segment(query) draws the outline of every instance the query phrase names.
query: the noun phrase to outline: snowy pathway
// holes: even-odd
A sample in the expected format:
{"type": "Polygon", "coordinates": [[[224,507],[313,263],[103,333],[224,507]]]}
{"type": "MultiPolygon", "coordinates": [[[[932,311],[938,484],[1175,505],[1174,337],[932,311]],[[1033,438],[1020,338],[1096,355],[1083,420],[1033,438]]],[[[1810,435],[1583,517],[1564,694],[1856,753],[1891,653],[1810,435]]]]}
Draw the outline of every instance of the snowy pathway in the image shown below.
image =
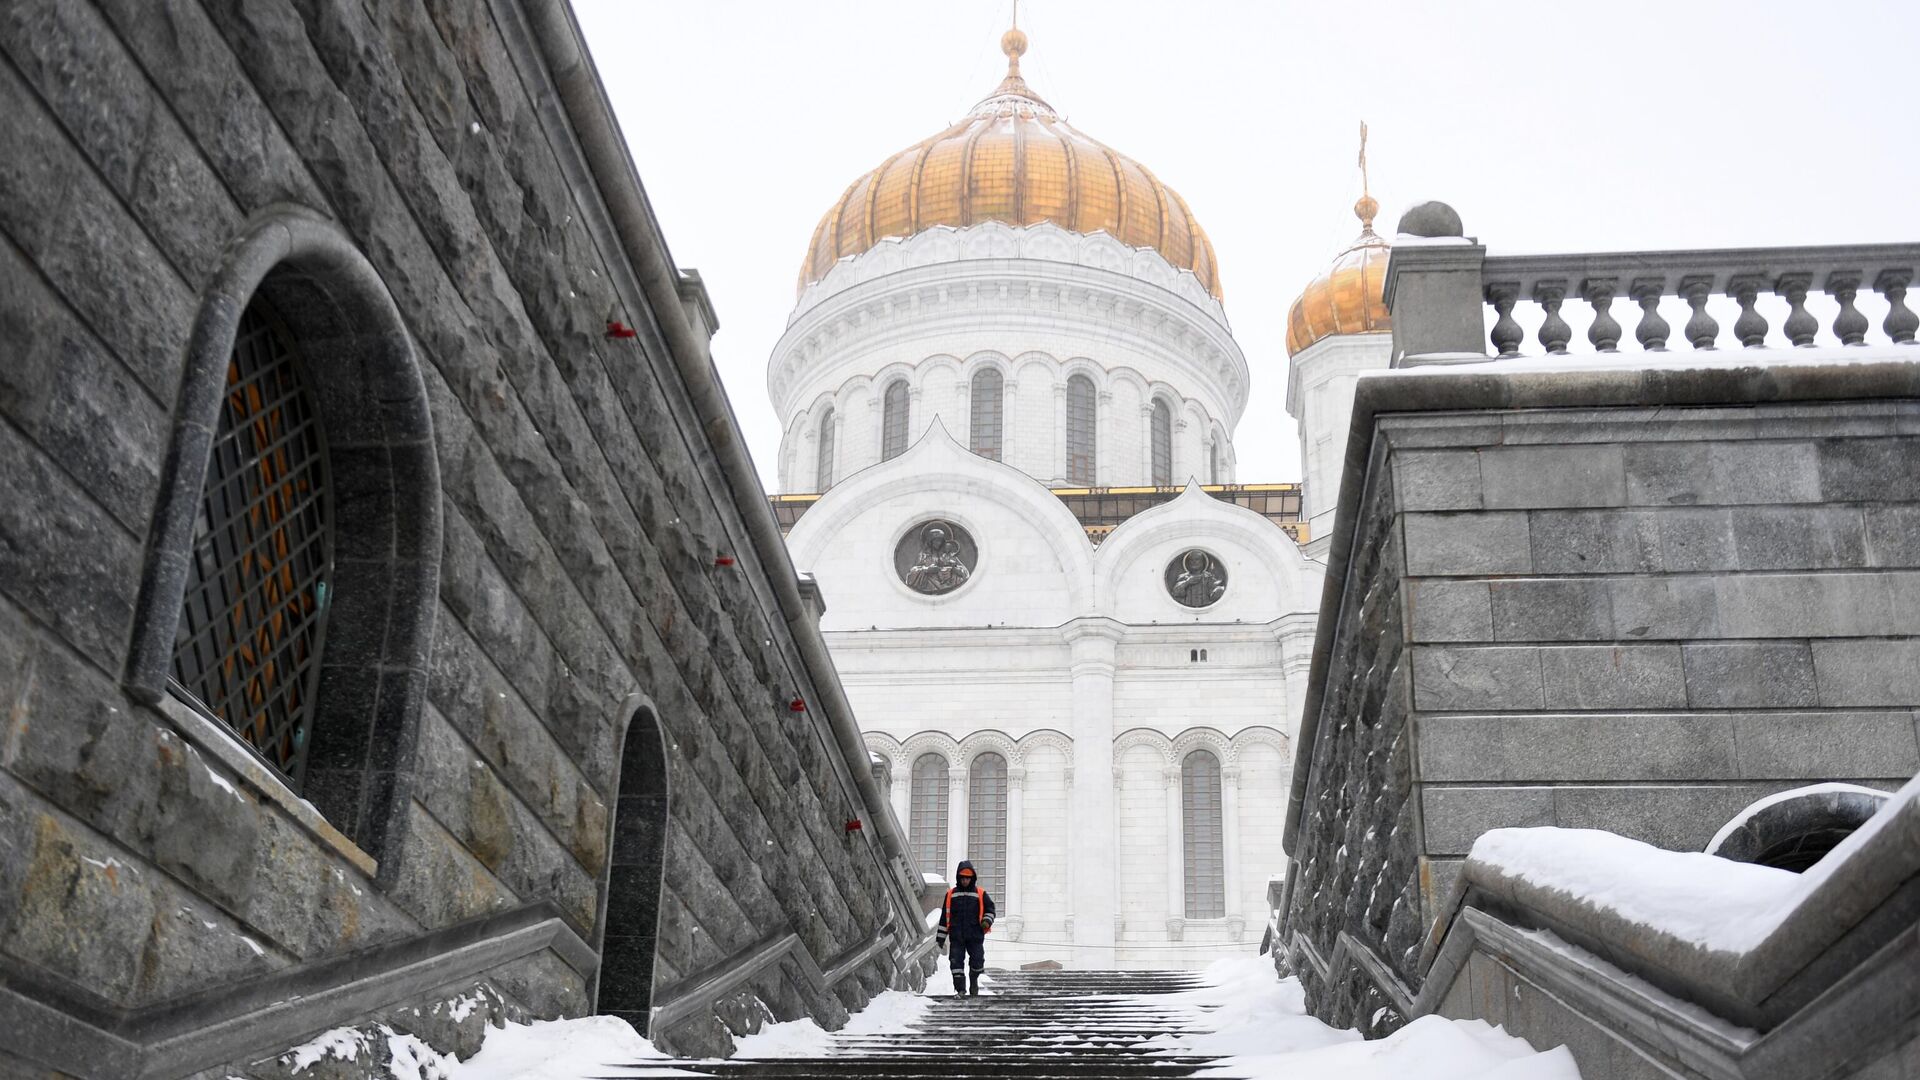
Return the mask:
{"type": "Polygon", "coordinates": [[[1188,1077],[1254,1080],[1578,1080],[1578,1072],[1565,1048],[1540,1052],[1482,1022],[1423,1017],[1390,1037],[1369,1042],[1305,1015],[1298,982],[1276,980],[1269,959],[1249,956],[1220,962],[1203,972],[1104,972],[988,973],[981,998],[958,999],[931,985],[926,995],[884,993],[838,1032],[826,1032],[807,1020],[775,1024],[740,1040],[734,1059],[696,1061],[664,1058],[620,1023],[601,1017],[499,1031],[472,1060],[420,1078],[446,1076],[454,1080],[584,1080],[589,1077],[648,1078],[922,1080],[1105,1080],[1181,1080],[1188,1077]]]}

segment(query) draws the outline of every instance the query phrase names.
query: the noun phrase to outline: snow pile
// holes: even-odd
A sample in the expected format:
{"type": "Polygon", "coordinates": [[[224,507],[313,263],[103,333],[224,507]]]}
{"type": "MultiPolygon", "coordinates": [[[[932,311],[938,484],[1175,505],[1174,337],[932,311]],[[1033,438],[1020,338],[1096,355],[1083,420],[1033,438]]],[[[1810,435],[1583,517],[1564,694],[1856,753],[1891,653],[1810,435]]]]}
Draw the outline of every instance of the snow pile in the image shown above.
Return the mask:
{"type": "MultiPolygon", "coordinates": [[[[451,1070],[448,1080],[576,1080],[587,1077],[620,1077],[641,1075],[629,1070],[612,1068],[609,1063],[626,1063],[667,1057],[623,1020],[612,1016],[598,1015],[569,1020],[515,1024],[490,1031],[480,1052],[451,1070]]],[[[647,1072],[648,1076],[672,1075],[653,1065],[647,1072]]]]}
{"type": "Polygon", "coordinates": [[[1701,853],[1669,851],[1609,832],[1548,827],[1491,830],[1475,841],[1469,858],[1535,885],[1569,894],[1586,904],[1710,950],[1743,953],[1754,949],[1861,847],[1920,800],[1920,776],[1892,795],[1870,819],[1803,874],[1739,862],[1701,853]]]}
{"type": "Polygon", "coordinates": [[[1276,980],[1269,959],[1250,955],[1220,961],[1206,969],[1207,988],[1177,995],[1198,1007],[1213,1009],[1205,1019],[1214,1029],[1202,1035],[1156,1037],[1151,1044],[1169,1053],[1225,1055],[1219,1065],[1199,1072],[1198,1076],[1291,1080],[1580,1080],[1571,1052],[1561,1047],[1538,1053],[1528,1043],[1482,1021],[1455,1021],[1433,1016],[1420,1018],[1389,1037],[1365,1042],[1357,1032],[1333,1028],[1305,1014],[1303,990],[1296,979],[1276,980]]]}
{"type": "Polygon", "coordinates": [[[862,1011],[853,1014],[846,1025],[837,1032],[829,1034],[808,1018],[766,1025],[760,1032],[737,1039],[735,1058],[746,1059],[822,1057],[831,1055],[835,1036],[864,1036],[902,1032],[924,1016],[929,1007],[928,999],[919,995],[889,990],[873,998],[862,1011]]]}

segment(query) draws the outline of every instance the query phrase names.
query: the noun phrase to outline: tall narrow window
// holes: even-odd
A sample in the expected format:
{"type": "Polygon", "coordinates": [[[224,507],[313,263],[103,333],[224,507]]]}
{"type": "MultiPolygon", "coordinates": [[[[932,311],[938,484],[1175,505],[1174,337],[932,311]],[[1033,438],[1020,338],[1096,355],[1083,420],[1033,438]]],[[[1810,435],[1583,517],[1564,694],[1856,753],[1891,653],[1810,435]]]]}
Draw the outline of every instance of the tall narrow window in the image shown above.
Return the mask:
{"type": "Polygon", "coordinates": [[[1185,917],[1189,919],[1224,918],[1224,877],[1221,773],[1218,759],[1208,750],[1194,750],[1182,762],[1182,831],[1185,890],[1185,917]]]}
{"type": "Polygon", "coordinates": [[[909,840],[916,861],[924,872],[947,872],[941,869],[947,860],[949,799],[948,762],[939,753],[925,753],[916,758],[912,768],[909,809],[909,840]]]}
{"type": "Polygon", "coordinates": [[[1221,483],[1219,446],[1217,442],[1212,442],[1209,447],[1209,483],[1217,485],[1221,483]]]}
{"type": "Polygon", "coordinates": [[[816,491],[825,492],[833,482],[835,442],[834,428],[835,412],[830,405],[823,413],[819,421],[817,439],[816,478],[816,491]]]}
{"type": "Polygon", "coordinates": [[[299,786],[310,741],[333,566],[333,530],[325,443],[300,354],[278,319],[257,299],[242,315],[229,365],[193,537],[183,607],[174,645],[172,673],[174,683],[299,786]]]}
{"type": "Polygon", "coordinates": [[[1007,860],[1007,809],[1008,787],[1007,761],[1002,755],[990,752],[978,755],[972,762],[969,780],[968,828],[966,857],[973,862],[980,881],[990,890],[1004,889],[1007,860]]]}
{"type": "Polygon", "coordinates": [[[1090,486],[1096,482],[1096,401],[1094,384],[1088,376],[1076,374],[1068,379],[1066,386],[1066,417],[1067,479],[1072,484],[1090,486]]]}
{"type": "Polygon", "coordinates": [[[973,377],[971,384],[970,449],[976,454],[997,461],[1002,460],[1004,409],[1004,380],[999,370],[990,367],[980,369],[973,377]]]}
{"type": "Polygon", "coordinates": [[[902,454],[907,446],[909,418],[909,391],[906,379],[896,379],[887,386],[883,396],[883,412],[881,460],[889,460],[902,454]]]}
{"type": "Polygon", "coordinates": [[[1171,411],[1164,399],[1155,398],[1151,414],[1151,483],[1157,486],[1167,486],[1172,484],[1172,424],[1171,411]]]}

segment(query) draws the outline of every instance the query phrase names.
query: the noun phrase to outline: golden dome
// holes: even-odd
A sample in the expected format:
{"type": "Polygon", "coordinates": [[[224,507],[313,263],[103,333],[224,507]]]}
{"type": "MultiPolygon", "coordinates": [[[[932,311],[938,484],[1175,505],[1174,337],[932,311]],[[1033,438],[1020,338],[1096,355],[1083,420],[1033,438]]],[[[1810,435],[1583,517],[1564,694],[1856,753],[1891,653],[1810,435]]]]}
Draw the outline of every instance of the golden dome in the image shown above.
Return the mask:
{"type": "Polygon", "coordinates": [[[1076,233],[1106,232],[1127,246],[1154,248],[1176,268],[1190,270],[1215,298],[1222,293],[1212,244],[1181,197],[1138,162],[1073,129],[1025,84],[1018,63],[1029,42],[1017,27],[1003,35],[1001,46],[1009,61],[1007,77],[968,116],[939,133],[895,155],[853,182],[819,221],[799,277],[799,291],[824,277],[840,258],[865,253],[883,238],[908,238],[934,226],[964,227],[992,220],[1018,226],[1049,222],[1076,233]]]}
{"type": "Polygon", "coordinates": [[[1371,227],[1379,205],[1370,195],[1364,195],[1353,207],[1363,226],[1361,233],[1334,261],[1330,268],[1311,282],[1290,308],[1286,344],[1289,355],[1294,355],[1328,336],[1388,332],[1392,326],[1382,294],[1389,246],[1371,227]]]}

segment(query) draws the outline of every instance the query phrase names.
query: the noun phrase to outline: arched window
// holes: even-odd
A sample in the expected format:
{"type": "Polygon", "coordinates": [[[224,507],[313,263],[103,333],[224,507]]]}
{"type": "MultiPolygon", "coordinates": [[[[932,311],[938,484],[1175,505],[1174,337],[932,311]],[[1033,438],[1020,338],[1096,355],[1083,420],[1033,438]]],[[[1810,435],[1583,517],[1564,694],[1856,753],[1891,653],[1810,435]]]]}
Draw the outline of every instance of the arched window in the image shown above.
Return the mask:
{"type": "Polygon", "coordinates": [[[1172,453],[1172,423],[1171,412],[1165,400],[1156,398],[1153,403],[1151,415],[1151,483],[1157,486],[1167,486],[1173,484],[1172,453]]]}
{"type": "Polygon", "coordinates": [[[1002,460],[1004,408],[1004,379],[996,368],[986,367],[976,372],[971,382],[970,449],[976,454],[997,461],[1002,460]]]}
{"type": "Polygon", "coordinates": [[[159,474],[125,671],[128,692],[171,716],[182,732],[218,756],[245,744],[334,827],[377,860],[413,796],[414,773],[397,767],[416,735],[425,697],[442,545],[438,458],[425,386],[410,335],[377,271],[334,224],[308,211],[282,207],[262,213],[227,243],[187,342],[167,449],[159,474]],[[231,741],[211,729],[216,723],[238,733],[231,741]]]}
{"type": "Polygon", "coordinates": [[[186,587],[174,643],[172,676],[178,690],[225,724],[298,786],[302,779],[310,745],[333,565],[333,513],[325,440],[303,358],[283,324],[258,297],[243,312],[228,367],[188,561],[186,587]]]}
{"type": "Polygon", "coordinates": [[[909,419],[909,392],[906,380],[902,378],[893,380],[887,387],[883,396],[883,410],[881,460],[889,460],[902,454],[907,446],[909,419]]]}
{"type": "Polygon", "coordinates": [[[834,452],[835,448],[834,435],[835,410],[830,406],[824,410],[818,424],[816,466],[816,491],[825,492],[833,482],[834,452]]]}
{"type": "Polygon", "coordinates": [[[967,846],[966,857],[973,862],[980,881],[990,890],[1005,888],[1007,859],[1007,820],[1008,776],[1006,759],[998,753],[988,752],[976,756],[970,769],[967,846]]]}
{"type": "Polygon", "coordinates": [[[1222,483],[1220,469],[1220,459],[1219,446],[1217,441],[1209,444],[1209,483],[1216,485],[1222,483]]]}
{"type": "Polygon", "coordinates": [[[1191,751],[1182,761],[1182,836],[1184,859],[1185,917],[1189,919],[1211,919],[1225,917],[1224,862],[1221,771],[1218,759],[1210,752],[1204,749],[1191,751]]]}
{"type": "Polygon", "coordinates": [[[1067,479],[1071,484],[1091,486],[1096,482],[1096,401],[1094,383],[1086,375],[1077,374],[1068,378],[1066,386],[1066,459],[1067,479]]]}
{"type": "Polygon", "coordinates": [[[909,809],[909,840],[916,861],[924,872],[947,872],[941,869],[947,861],[949,798],[948,762],[939,753],[925,753],[915,759],[912,769],[909,809]]]}
{"type": "Polygon", "coordinates": [[[670,794],[667,743],[655,712],[643,706],[633,712],[622,745],[608,866],[605,877],[606,905],[595,929],[601,940],[602,967],[597,986],[596,1011],[620,1016],[644,1032],[649,1024],[664,866],[670,794]]]}

